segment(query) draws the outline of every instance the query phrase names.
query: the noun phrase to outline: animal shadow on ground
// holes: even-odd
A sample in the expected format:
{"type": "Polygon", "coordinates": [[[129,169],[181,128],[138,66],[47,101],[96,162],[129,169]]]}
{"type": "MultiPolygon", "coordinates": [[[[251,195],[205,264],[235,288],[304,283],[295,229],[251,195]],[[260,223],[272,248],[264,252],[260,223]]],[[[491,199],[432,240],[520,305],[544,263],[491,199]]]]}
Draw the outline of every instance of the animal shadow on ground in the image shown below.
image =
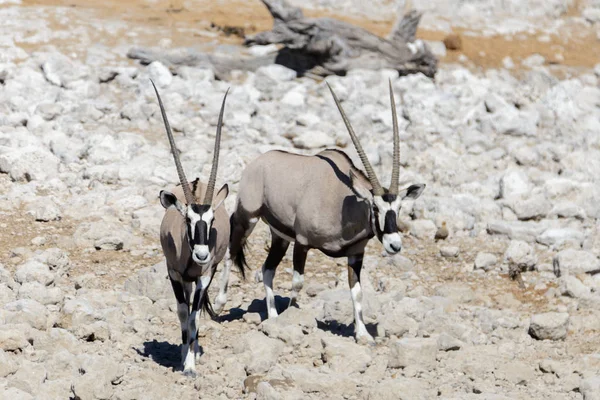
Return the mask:
{"type": "MultiPolygon", "coordinates": [[[[260,314],[261,322],[268,318],[267,317],[266,299],[258,300],[260,299],[254,299],[248,307],[247,312],[252,313],[256,313],[260,314]]],[[[279,314],[283,313],[289,307],[290,297],[282,297],[275,295],[275,306],[279,314]]],[[[296,303],[292,306],[298,307],[296,303]]]]}
{"type": "MultiPolygon", "coordinates": [[[[317,325],[318,329],[319,329],[333,333],[335,335],[346,337],[354,337],[355,330],[354,323],[348,324],[339,323],[336,321],[321,321],[317,320],[317,325]]],[[[377,323],[366,323],[366,329],[373,337],[377,337],[377,323]]]]}
{"type": "MultiPolygon", "coordinates": [[[[170,368],[174,371],[180,367],[181,361],[181,345],[176,345],[163,341],[159,341],[155,340],[144,342],[144,346],[143,351],[135,347],[135,351],[141,356],[152,360],[158,364],[164,367],[170,368]]],[[[202,346],[200,346],[200,354],[204,353],[202,346]]]]}
{"type": "MultiPolygon", "coordinates": [[[[255,298],[246,310],[239,308],[230,308],[228,314],[221,315],[216,318],[216,321],[220,322],[237,320],[243,318],[243,315],[247,313],[259,313],[262,322],[267,318],[266,303],[265,299],[260,300],[255,298]]],[[[278,313],[282,313],[288,308],[290,299],[287,297],[275,296],[275,302],[278,313]]],[[[298,308],[297,303],[292,306],[298,308]]]]}

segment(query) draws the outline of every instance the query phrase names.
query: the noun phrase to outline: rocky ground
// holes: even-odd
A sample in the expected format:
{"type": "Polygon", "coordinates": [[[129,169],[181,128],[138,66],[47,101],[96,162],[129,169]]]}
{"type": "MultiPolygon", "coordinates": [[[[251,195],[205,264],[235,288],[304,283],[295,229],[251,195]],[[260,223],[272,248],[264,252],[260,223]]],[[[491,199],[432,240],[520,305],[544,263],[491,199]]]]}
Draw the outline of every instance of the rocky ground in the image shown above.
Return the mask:
{"type": "MultiPolygon", "coordinates": [[[[356,157],[325,83],[302,77],[278,65],[232,76],[229,82],[215,80],[211,71],[188,68],[171,71],[159,63],[140,67],[124,57],[131,45],[181,46],[196,42],[223,50],[238,43],[210,25],[212,15],[220,24],[229,13],[240,19],[240,10],[223,2],[108,2],[117,12],[82,1],[46,4],[0,1],[0,237],[0,397],[10,399],[164,399],[168,398],[253,399],[600,399],[600,274],[593,274],[600,266],[600,66],[594,67],[592,54],[600,54],[593,17],[600,9],[597,2],[574,2],[564,11],[558,2],[536,2],[528,14],[517,5],[502,10],[544,32],[550,26],[577,26],[564,39],[564,64],[543,56],[550,45],[534,31],[528,54],[521,49],[508,65],[493,69],[469,49],[447,54],[434,81],[419,75],[400,77],[393,71],[353,71],[345,77],[329,77],[383,182],[390,180],[392,123],[387,94],[387,79],[405,97],[401,137],[402,183],[424,182],[428,186],[420,200],[405,205],[400,219],[406,229],[402,254],[389,258],[376,240],[369,245],[364,274],[365,318],[378,343],[373,347],[357,345],[352,338],[352,310],[344,262],[310,252],[299,307],[285,310],[291,285],[291,250],[280,266],[275,282],[281,316],[265,321],[264,290],[253,278],[265,258],[269,237],[265,225],[259,225],[250,239],[249,262],[253,270],[246,282],[232,272],[229,303],[218,321],[201,320],[199,378],[189,379],[179,372],[180,332],[175,303],[156,236],[163,212],[156,195],[178,181],[149,77],[157,83],[168,112],[188,177],[208,175],[218,109],[225,90],[230,86],[217,185],[228,182],[232,191],[225,206],[232,211],[242,168],[258,154],[276,147],[309,154],[337,145],[356,157]],[[451,232],[446,240],[435,242],[433,236],[444,221],[451,232]],[[588,59],[568,57],[579,46],[585,46],[588,59]],[[521,270],[522,286],[508,275],[521,270]]],[[[494,20],[493,29],[508,29],[514,22],[492,18],[503,2],[460,2],[473,13],[447,18],[448,24],[494,20]]],[[[344,17],[371,26],[357,2],[348,1],[344,17]]],[[[437,1],[424,22],[441,19],[453,3],[437,1]]],[[[488,45],[507,38],[465,36],[465,43],[488,45]]],[[[263,16],[260,3],[239,7],[263,16]]],[[[383,11],[403,6],[380,1],[383,11]]],[[[330,3],[313,1],[314,14],[316,9],[330,3]]],[[[493,59],[504,60],[499,47],[493,59]]],[[[257,17],[255,30],[265,24],[257,17]]]]}

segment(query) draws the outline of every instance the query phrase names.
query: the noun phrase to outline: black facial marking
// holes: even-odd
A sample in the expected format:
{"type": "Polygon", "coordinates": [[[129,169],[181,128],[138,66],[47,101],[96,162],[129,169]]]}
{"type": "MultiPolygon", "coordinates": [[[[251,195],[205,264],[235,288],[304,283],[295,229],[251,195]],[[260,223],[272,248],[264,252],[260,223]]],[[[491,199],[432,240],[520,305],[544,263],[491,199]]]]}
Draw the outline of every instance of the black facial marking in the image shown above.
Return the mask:
{"type": "MultiPolygon", "coordinates": [[[[208,226],[206,222],[201,220],[197,221],[194,227],[191,227],[189,219],[187,223],[188,225],[188,236],[191,246],[196,245],[208,245],[208,226]]],[[[191,204],[190,209],[201,217],[205,213],[210,209],[211,205],[191,204]]]]}
{"type": "Polygon", "coordinates": [[[201,216],[202,215],[210,209],[210,205],[192,204],[190,206],[192,210],[193,211],[199,215],[201,216]]]}
{"type": "Polygon", "coordinates": [[[196,233],[194,239],[195,239],[195,243],[202,245],[207,245],[208,243],[208,227],[206,222],[201,220],[196,223],[195,229],[196,227],[196,233]]]}
{"type": "Polygon", "coordinates": [[[386,234],[394,233],[398,231],[397,224],[397,219],[395,211],[391,210],[388,210],[385,215],[384,228],[383,233],[386,234]]]}
{"type": "Polygon", "coordinates": [[[397,195],[388,193],[386,191],[386,193],[382,195],[382,199],[387,202],[390,203],[394,202],[397,198],[397,195]]]}

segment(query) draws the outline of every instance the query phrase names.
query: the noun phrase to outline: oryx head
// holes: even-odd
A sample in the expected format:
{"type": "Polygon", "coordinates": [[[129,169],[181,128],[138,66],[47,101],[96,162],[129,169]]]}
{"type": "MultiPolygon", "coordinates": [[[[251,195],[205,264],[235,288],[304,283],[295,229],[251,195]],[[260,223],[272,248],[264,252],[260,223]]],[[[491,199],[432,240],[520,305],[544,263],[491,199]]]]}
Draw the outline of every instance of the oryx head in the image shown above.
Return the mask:
{"type": "Polygon", "coordinates": [[[222,122],[227,92],[224,97],[220,111],[217,127],[211,172],[203,202],[199,204],[191,190],[180,161],[166,113],[159,94],[153,82],[152,82],[157,96],[170,145],[180,182],[184,193],[186,204],[182,204],[173,193],[164,190],[160,192],[160,201],[164,208],[175,207],[185,219],[187,239],[194,262],[202,266],[208,265],[211,261],[211,250],[209,246],[213,243],[210,236],[215,234],[213,224],[215,212],[222,204],[228,194],[228,185],[224,184],[217,194],[213,197],[217,171],[220,145],[222,122]]]}
{"type": "Polygon", "coordinates": [[[401,201],[406,198],[417,199],[425,189],[425,184],[414,184],[403,190],[398,190],[399,181],[400,155],[398,124],[392,86],[390,80],[389,85],[393,122],[393,161],[390,188],[388,189],[382,187],[339,101],[332,88],[328,85],[358,154],[366,171],[369,180],[371,184],[371,188],[366,187],[350,170],[351,185],[356,194],[370,204],[371,210],[371,220],[373,231],[381,242],[388,254],[397,254],[402,248],[402,238],[397,226],[397,219],[401,205],[401,201]]]}

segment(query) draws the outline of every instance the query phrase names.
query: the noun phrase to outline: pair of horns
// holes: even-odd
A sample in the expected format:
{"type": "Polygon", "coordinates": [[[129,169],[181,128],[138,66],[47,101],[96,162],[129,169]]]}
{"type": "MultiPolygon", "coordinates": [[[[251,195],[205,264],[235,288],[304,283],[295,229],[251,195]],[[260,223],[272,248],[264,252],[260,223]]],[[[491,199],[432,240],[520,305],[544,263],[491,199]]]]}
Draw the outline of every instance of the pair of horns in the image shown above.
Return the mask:
{"type": "MultiPolygon", "coordinates": [[[[179,158],[174,139],[166,113],[161,99],[157,89],[153,81],[151,80],[153,86],[158,100],[162,116],[169,141],[171,150],[175,163],[178,175],[184,194],[187,205],[195,203],[190,187],[179,158]]],[[[218,120],[211,171],[204,199],[203,204],[207,205],[211,205],[214,192],[218,164],[220,145],[222,122],[226,100],[229,89],[226,90],[223,100],[218,120]]]]}
{"type": "MultiPolygon", "coordinates": [[[[341,114],[342,118],[349,133],[356,150],[367,173],[367,175],[372,186],[374,195],[378,196],[382,196],[385,192],[378,179],[348,119],[338,99],[331,86],[327,83],[337,107],[341,114]]],[[[393,122],[393,160],[391,181],[389,191],[390,194],[398,194],[400,161],[400,155],[399,136],[397,116],[395,103],[391,80],[389,82],[390,98],[393,122]]]]}

